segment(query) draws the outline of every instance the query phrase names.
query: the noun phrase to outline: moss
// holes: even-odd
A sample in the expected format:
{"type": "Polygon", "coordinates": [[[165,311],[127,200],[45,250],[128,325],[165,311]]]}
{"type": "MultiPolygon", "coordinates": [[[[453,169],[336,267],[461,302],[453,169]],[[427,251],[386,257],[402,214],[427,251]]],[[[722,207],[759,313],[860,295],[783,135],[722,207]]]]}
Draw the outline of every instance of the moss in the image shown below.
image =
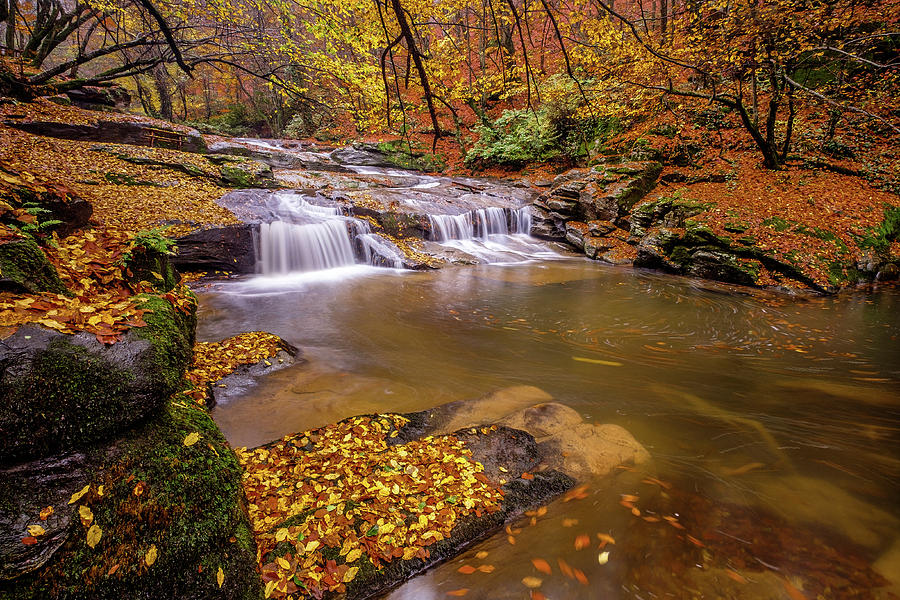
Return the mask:
{"type": "Polygon", "coordinates": [[[5,442],[0,449],[0,460],[16,460],[46,455],[106,440],[157,412],[166,398],[181,388],[181,379],[191,357],[195,315],[178,313],[168,301],[157,297],[146,297],[145,307],[154,311],[145,315],[146,327],[135,328],[113,347],[106,349],[86,334],[76,338],[36,328],[23,328],[6,341],[20,368],[0,371],[0,430],[5,442]],[[150,342],[149,347],[142,340],[150,342]]]}
{"type": "Polygon", "coordinates": [[[182,278],[171,264],[167,255],[153,249],[138,246],[134,249],[128,258],[126,265],[130,274],[127,279],[133,283],[144,281],[148,282],[154,290],[161,292],[168,292],[175,288],[182,278]]]}
{"type": "Polygon", "coordinates": [[[46,567],[11,583],[0,584],[0,599],[90,598],[100,600],[126,598],[217,598],[246,600],[262,598],[261,582],[256,571],[256,550],[248,524],[241,482],[241,468],[220,432],[207,413],[193,405],[188,398],[180,396],[167,403],[161,414],[120,441],[94,477],[92,491],[81,501],[92,509],[95,523],[104,530],[99,544],[93,550],[86,545],[83,526],[74,523],[72,534],[46,567]],[[152,544],[158,551],[156,563],[148,567],[143,559],[152,544]],[[182,440],[192,432],[200,433],[200,442],[186,447],[182,440]],[[216,574],[220,567],[225,575],[223,588],[217,587],[216,574]],[[97,485],[105,485],[103,497],[96,494],[97,485]],[[139,483],[143,491],[139,496],[133,492],[139,483]]]}
{"type": "Polygon", "coordinates": [[[270,187],[273,185],[271,168],[256,161],[244,161],[236,164],[223,164],[219,166],[222,182],[230,187],[243,188],[261,188],[270,187]]]}
{"type": "Polygon", "coordinates": [[[70,295],[54,268],[38,245],[32,239],[22,239],[0,243],[0,292],[5,288],[15,292],[23,292],[34,293],[47,292],[70,295]]]}
{"type": "Polygon", "coordinates": [[[780,233],[786,231],[791,227],[792,223],[789,221],[779,216],[775,216],[766,218],[762,221],[762,225],[769,227],[780,233]]]}

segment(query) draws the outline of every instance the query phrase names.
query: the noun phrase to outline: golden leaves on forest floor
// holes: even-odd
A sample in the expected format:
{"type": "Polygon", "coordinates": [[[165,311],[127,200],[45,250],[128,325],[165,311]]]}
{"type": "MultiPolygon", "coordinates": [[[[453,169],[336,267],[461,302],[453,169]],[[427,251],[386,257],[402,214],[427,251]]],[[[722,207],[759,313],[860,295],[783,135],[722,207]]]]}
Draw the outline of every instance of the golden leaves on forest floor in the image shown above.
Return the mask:
{"type": "Polygon", "coordinates": [[[227,190],[209,179],[217,172],[203,155],[162,148],[76,141],[38,136],[0,125],[0,162],[12,173],[23,174],[47,187],[62,186],[89,202],[94,208],[92,220],[133,233],[152,228],[164,223],[173,223],[170,235],[183,235],[204,225],[226,225],[240,223],[234,215],[216,202],[227,190]],[[148,158],[175,165],[185,165],[201,175],[191,175],[181,170],[158,165],[137,164],[119,158],[116,153],[141,158],[148,158]]]}
{"type": "Polygon", "coordinates": [[[460,519],[498,511],[504,494],[490,485],[483,473],[483,465],[471,459],[471,452],[454,436],[429,436],[400,445],[388,444],[408,422],[403,416],[387,414],[368,417],[357,417],[308,432],[288,436],[275,443],[252,450],[240,448],[235,451],[245,470],[243,482],[256,539],[267,597],[318,596],[327,591],[342,593],[360,572],[370,572],[393,560],[427,559],[431,554],[427,547],[448,537],[460,519]]]}
{"type": "Polygon", "coordinates": [[[254,364],[274,357],[281,350],[286,349],[286,344],[279,336],[269,333],[256,331],[239,334],[219,342],[195,342],[192,362],[186,374],[186,379],[192,385],[184,393],[200,404],[205,404],[208,398],[207,384],[220,380],[230,374],[241,365],[254,364]]]}
{"type": "MultiPolygon", "coordinates": [[[[643,203],[674,195],[708,207],[692,219],[710,228],[718,236],[734,240],[737,245],[743,240],[784,262],[794,265],[820,285],[826,288],[839,265],[849,265],[861,259],[868,251],[859,244],[884,219],[884,206],[900,206],[896,195],[876,188],[857,177],[824,170],[814,170],[795,165],[787,165],[779,172],[760,168],[755,155],[735,153],[725,182],[701,177],[695,169],[667,167],[666,173],[682,173],[689,181],[677,187],[661,186],[649,195],[643,203]],[[691,177],[699,180],[691,183],[691,177]]],[[[804,284],[772,272],[763,265],[756,264],[759,271],[757,285],[778,285],[803,288],[804,284]]],[[[895,241],[890,248],[890,255],[900,256],[900,243],[895,241]]]]}

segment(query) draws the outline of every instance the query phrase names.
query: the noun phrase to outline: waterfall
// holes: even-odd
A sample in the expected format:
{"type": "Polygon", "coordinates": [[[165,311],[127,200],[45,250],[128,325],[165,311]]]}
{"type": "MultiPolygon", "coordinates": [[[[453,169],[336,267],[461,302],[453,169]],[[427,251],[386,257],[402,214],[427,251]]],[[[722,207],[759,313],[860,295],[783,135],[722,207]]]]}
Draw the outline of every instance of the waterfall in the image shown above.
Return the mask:
{"type": "Polygon", "coordinates": [[[430,215],[429,220],[431,227],[431,240],[438,241],[484,239],[491,235],[529,234],[531,229],[531,216],[528,207],[516,209],[507,209],[496,207],[489,207],[458,215],[430,215]]]}
{"type": "Polygon", "coordinates": [[[390,242],[372,233],[369,224],[362,220],[344,216],[339,207],[313,205],[297,193],[287,193],[276,194],[276,200],[270,208],[272,214],[277,220],[260,224],[258,243],[258,272],[271,275],[303,271],[313,271],[352,265],[357,263],[402,268],[403,254],[390,242]]]}

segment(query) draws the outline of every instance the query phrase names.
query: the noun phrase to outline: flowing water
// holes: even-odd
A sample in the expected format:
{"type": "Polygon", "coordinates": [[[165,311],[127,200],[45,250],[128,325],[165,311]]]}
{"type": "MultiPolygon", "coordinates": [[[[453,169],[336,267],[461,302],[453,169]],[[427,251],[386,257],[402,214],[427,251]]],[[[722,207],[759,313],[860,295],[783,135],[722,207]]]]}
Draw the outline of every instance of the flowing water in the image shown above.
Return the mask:
{"type": "Polygon", "coordinates": [[[589,483],[585,498],[551,503],[546,514],[519,522],[478,544],[465,554],[402,585],[386,596],[394,600],[443,598],[467,588],[466,598],[530,598],[523,577],[541,578],[540,592],[553,600],[592,598],[888,598],[900,591],[900,294],[897,289],[827,298],[789,299],[766,293],[742,294],[713,284],[563,258],[520,233],[511,212],[434,218],[432,230],[442,243],[495,241],[500,262],[506,249],[520,243],[518,264],[489,264],[425,272],[379,269],[344,259],[341,268],[263,276],[201,288],[200,339],[215,340],[249,330],[270,330],[302,349],[307,362],[273,374],[246,395],[215,407],[213,415],[233,445],[252,446],[353,415],[382,411],[414,411],[516,385],[538,386],[594,423],[617,423],[632,433],[654,457],[650,466],[589,483]],[[494,566],[491,573],[461,574],[457,569],[464,564],[494,566]],[[601,565],[599,533],[612,536],[607,563],[601,565]],[[590,535],[591,546],[576,551],[575,538],[590,535]],[[547,560],[552,574],[536,570],[535,558],[547,560]]]}

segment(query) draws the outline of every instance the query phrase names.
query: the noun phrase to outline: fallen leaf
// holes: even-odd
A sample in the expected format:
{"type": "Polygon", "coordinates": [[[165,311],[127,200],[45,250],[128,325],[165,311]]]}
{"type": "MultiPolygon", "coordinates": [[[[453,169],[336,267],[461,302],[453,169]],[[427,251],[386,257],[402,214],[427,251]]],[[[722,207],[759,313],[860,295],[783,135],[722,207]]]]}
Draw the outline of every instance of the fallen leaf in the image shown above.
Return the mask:
{"type": "Polygon", "coordinates": [[[492,573],[495,569],[496,568],[492,565],[480,565],[477,570],[480,572],[485,573],[492,573]]]}
{"type": "Polygon", "coordinates": [[[615,361],[611,361],[596,359],[592,359],[584,357],[579,357],[573,356],[572,359],[579,362],[609,366],[619,367],[623,366],[623,363],[615,361]]]}
{"type": "Polygon", "coordinates": [[[218,569],[216,577],[217,582],[219,587],[220,589],[223,585],[225,577],[222,567],[220,566],[218,569]]]}
{"type": "Polygon", "coordinates": [[[486,551],[478,551],[480,552],[476,553],[475,557],[480,560],[485,558],[490,554],[486,551]]]}
{"type": "Polygon", "coordinates": [[[353,581],[359,571],[359,567],[350,567],[344,574],[342,579],[343,583],[349,583],[353,581]]]}
{"type": "Polygon", "coordinates": [[[29,534],[34,537],[38,537],[43,535],[47,532],[42,526],[38,525],[29,525],[27,528],[29,534]]]}
{"type": "Polygon", "coordinates": [[[117,563],[111,567],[107,572],[107,577],[108,577],[112,575],[120,568],[120,565],[121,564],[117,563]]]}
{"type": "Polygon", "coordinates": [[[576,551],[579,551],[590,546],[591,540],[589,536],[585,534],[580,534],[575,538],[574,543],[574,547],[576,551]]]}
{"type": "Polygon", "coordinates": [[[531,600],[546,600],[546,596],[544,594],[537,590],[531,590],[530,594],[531,598],[531,600]]]}
{"type": "Polygon", "coordinates": [[[49,516],[53,514],[53,507],[51,506],[47,506],[46,508],[42,509],[39,516],[42,521],[46,521],[49,516]]]}
{"type": "Polygon", "coordinates": [[[468,588],[460,588],[462,589],[458,589],[447,592],[448,597],[449,596],[458,597],[462,597],[468,594],[469,590],[468,588]]]}
{"type": "Polygon", "coordinates": [[[476,568],[474,566],[468,565],[464,565],[459,568],[456,570],[460,573],[465,574],[472,574],[476,572],[476,568]]]}
{"type": "Polygon", "coordinates": [[[511,545],[515,545],[516,541],[514,536],[510,535],[507,538],[508,543],[511,545]]]}
{"type": "Polygon", "coordinates": [[[270,580],[266,585],[264,593],[266,598],[271,597],[277,583],[277,580],[270,580]]]}
{"type": "Polygon", "coordinates": [[[557,561],[561,572],[566,576],[570,578],[574,578],[574,573],[570,565],[562,558],[558,558],[557,561]]]}
{"type": "Polygon", "coordinates": [[[609,551],[604,551],[598,555],[598,560],[599,564],[604,565],[608,563],[609,559],[609,551]]]}
{"type": "Polygon", "coordinates": [[[748,583],[747,579],[735,571],[731,569],[726,569],[725,574],[730,578],[735,581],[739,583],[744,584],[748,583]]]}
{"type": "Polygon", "coordinates": [[[531,561],[534,567],[539,571],[547,575],[552,575],[552,569],[548,562],[541,558],[532,558],[531,561]]]}
{"type": "Polygon", "coordinates": [[[24,545],[33,545],[38,543],[38,541],[35,537],[31,536],[27,536],[21,540],[24,545]]]}
{"type": "Polygon", "coordinates": [[[607,543],[615,545],[615,539],[610,535],[603,533],[597,533],[596,536],[601,542],[601,548],[607,544],[607,543]]]}
{"type": "Polygon", "coordinates": [[[782,584],[788,594],[792,600],[808,600],[807,596],[800,590],[796,587],[789,581],[786,579],[782,579],[782,584]]]}
{"type": "Polygon", "coordinates": [[[76,502],[88,492],[90,488],[90,484],[83,487],[80,491],[73,493],[68,503],[70,505],[76,502]]]}
{"type": "Polygon", "coordinates": [[[584,585],[588,585],[589,582],[584,572],[577,568],[573,568],[572,570],[575,578],[578,582],[584,585]]]}
{"type": "Polygon", "coordinates": [[[81,505],[78,510],[80,519],[84,527],[88,527],[93,523],[94,516],[91,509],[85,505],[81,505]]]}
{"type": "Polygon", "coordinates": [[[186,436],[183,442],[184,446],[191,446],[195,444],[200,438],[200,434],[197,432],[192,432],[186,436]]]}
{"type": "Polygon", "coordinates": [[[346,563],[350,563],[354,562],[362,556],[362,550],[358,548],[350,551],[346,556],[346,563]]]}
{"type": "Polygon", "coordinates": [[[158,552],[155,544],[151,544],[150,548],[149,548],[144,557],[145,564],[149,567],[153,565],[157,561],[158,552]]]}
{"type": "Polygon", "coordinates": [[[99,542],[102,536],[102,529],[98,525],[94,524],[89,529],[87,533],[86,540],[87,545],[91,548],[94,548],[99,542]]]}
{"type": "Polygon", "coordinates": [[[526,576],[521,580],[524,585],[529,588],[534,589],[538,588],[543,584],[543,580],[539,578],[530,576],[526,576]]]}
{"type": "Polygon", "coordinates": [[[563,518],[562,521],[561,525],[564,527],[572,527],[578,524],[580,520],[573,518],[563,518]]]}

